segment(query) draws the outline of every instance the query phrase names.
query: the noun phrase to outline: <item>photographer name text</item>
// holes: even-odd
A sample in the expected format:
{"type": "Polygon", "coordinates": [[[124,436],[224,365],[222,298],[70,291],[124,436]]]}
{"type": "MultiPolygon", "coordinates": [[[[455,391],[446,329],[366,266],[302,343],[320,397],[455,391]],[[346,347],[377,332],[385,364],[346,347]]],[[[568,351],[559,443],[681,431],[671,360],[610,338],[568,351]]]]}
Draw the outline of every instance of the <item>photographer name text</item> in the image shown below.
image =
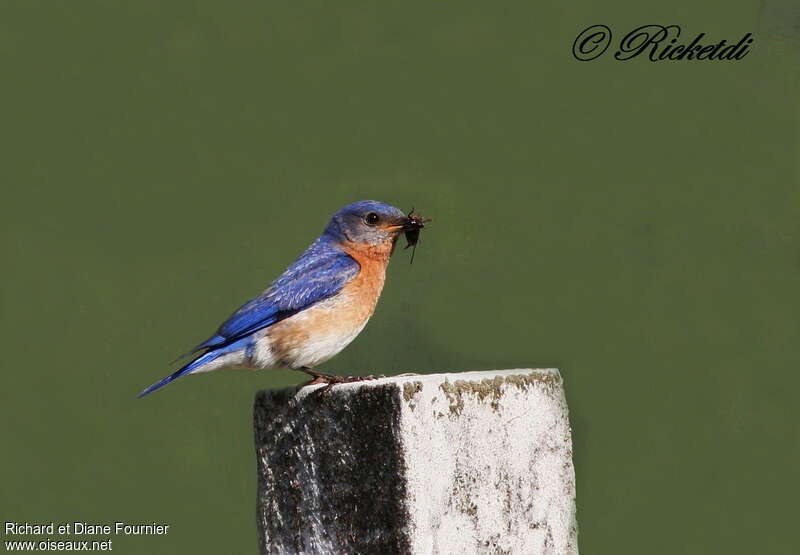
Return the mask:
{"type": "MultiPolygon", "coordinates": [[[[617,42],[613,57],[618,61],[628,61],[640,57],[648,59],[652,62],[667,61],[701,60],[716,61],[741,61],[749,52],[754,40],[752,33],[747,33],[735,40],[715,40],[708,37],[702,31],[691,38],[682,39],[682,28],[678,25],[643,25],[628,32],[617,42]]],[[[580,61],[590,61],[601,57],[614,42],[611,28],[603,24],[590,26],[579,33],[573,44],[572,51],[574,58],[580,61]]]]}
{"type": "Polygon", "coordinates": [[[119,521],[111,523],[93,523],[76,521],[59,523],[53,522],[36,523],[24,522],[10,522],[6,521],[4,527],[5,536],[45,536],[45,538],[32,541],[14,540],[5,539],[5,551],[113,551],[113,545],[112,536],[163,536],[169,532],[170,525],[155,522],[147,523],[130,523],[119,521]],[[105,536],[103,540],[80,539],[85,536],[105,536]]]}

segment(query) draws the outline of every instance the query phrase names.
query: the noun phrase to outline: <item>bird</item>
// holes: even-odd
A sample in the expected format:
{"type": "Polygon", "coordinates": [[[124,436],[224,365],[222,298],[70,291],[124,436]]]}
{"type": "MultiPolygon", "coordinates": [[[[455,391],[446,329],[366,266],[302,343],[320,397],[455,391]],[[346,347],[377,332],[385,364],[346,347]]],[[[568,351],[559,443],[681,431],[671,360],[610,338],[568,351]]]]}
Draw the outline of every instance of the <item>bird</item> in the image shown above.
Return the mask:
{"type": "Polygon", "coordinates": [[[259,295],[246,302],[221,324],[214,334],[178,359],[192,356],[190,361],[174,372],[146,388],[137,397],[144,397],[183,376],[230,368],[264,369],[285,368],[306,372],[312,379],[304,385],[326,383],[326,389],[337,383],[369,379],[373,376],[341,376],[315,371],[315,367],[329,360],[349,345],[364,328],[374,311],[384,285],[388,263],[399,237],[404,234],[410,246],[415,245],[426,220],[382,202],[366,200],[352,203],[334,213],[320,235],[294,262],[259,295]]]}

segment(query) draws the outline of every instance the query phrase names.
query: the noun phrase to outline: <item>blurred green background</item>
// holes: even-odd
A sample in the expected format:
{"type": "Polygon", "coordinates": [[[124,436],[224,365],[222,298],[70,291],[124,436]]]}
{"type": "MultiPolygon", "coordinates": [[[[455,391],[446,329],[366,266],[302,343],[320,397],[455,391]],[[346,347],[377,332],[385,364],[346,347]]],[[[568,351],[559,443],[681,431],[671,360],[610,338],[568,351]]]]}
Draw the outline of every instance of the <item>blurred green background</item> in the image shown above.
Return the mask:
{"type": "Polygon", "coordinates": [[[261,291],[320,231],[332,211],[351,201],[373,197],[435,218],[411,267],[406,252],[395,256],[380,306],[363,335],[322,369],[346,374],[559,366],[565,378],[574,432],[580,550],[586,554],[787,553],[797,549],[799,336],[800,205],[797,42],[769,37],[782,19],[760,2],[673,2],[667,5],[507,2],[140,2],[3,2],[0,8],[2,243],[2,438],[0,519],[21,521],[164,522],[172,526],[166,537],[114,538],[115,553],[254,553],[256,545],[251,404],[256,390],[301,382],[298,373],[237,371],[186,378],[141,401],[134,394],[170,371],[169,360],[206,337],[240,303],[261,291]],[[715,41],[756,34],[751,54],[740,62],[615,62],[609,55],[588,63],[574,61],[570,47],[579,30],[604,22],[619,34],[646,23],[681,24],[688,38],[702,31],[715,41]]]}

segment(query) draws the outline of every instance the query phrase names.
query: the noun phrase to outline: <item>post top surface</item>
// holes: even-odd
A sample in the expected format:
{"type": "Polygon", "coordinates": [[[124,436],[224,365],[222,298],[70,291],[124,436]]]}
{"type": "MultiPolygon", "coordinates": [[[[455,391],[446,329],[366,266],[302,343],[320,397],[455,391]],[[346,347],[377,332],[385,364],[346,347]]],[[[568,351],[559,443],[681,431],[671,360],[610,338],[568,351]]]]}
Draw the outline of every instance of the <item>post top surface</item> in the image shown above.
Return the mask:
{"type": "MultiPolygon", "coordinates": [[[[359,389],[385,386],[394,384],[400,387],[406,384],[417,382],[423,384],[438,384],[446,382],[481,382],[487,380],[512,378],[519,375],[527,380],[561,383],[561,376],[559,370],[555,368],[534,369],[530,368],[513,369],[456,372],[425,374],[406,373],[358,382],[336,384],[330,393],[352,393],[359,389]]],[[[320,384],[301,388],[297,393],[297,397],[304,397],[326,385],[320,384]]],[[[263,390],[262,393],[276,390],[263,390]]]]}

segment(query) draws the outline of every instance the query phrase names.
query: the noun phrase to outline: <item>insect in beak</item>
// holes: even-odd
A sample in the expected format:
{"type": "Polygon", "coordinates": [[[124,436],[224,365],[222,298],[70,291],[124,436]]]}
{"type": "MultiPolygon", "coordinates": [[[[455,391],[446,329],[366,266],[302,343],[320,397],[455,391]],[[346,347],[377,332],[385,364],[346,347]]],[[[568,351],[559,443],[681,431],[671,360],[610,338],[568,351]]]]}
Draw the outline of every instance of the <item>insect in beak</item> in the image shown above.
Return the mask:
{"type": "Polygon", "coordinates": [[[424,224],[433,220],[429,218],[423,218],[422,216],[414,214],[414,209],[413,207],[406,216],[407,220],[403,226],[404,235],[407,242],[406,248],[413,247],[411,259],[410,263],[413,264],[414,257],[416,249],[416,245],[420,242],[420,231],[426,226],[424,224]]]}

